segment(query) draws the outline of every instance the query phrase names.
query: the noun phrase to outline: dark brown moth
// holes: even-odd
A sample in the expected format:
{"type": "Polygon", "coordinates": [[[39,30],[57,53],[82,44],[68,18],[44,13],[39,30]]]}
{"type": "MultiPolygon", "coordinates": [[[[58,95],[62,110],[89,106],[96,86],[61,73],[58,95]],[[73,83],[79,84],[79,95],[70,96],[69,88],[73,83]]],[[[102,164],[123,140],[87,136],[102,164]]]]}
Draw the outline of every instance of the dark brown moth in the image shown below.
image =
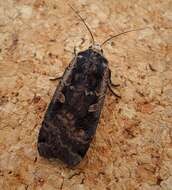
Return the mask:
{"type": "Polygon", "coordinates": [[[102,46],[108,41],[115,37],[131,31],[124,32],[109,38],[100,45],[95,44],[93,36],[87,25],[80,15],[74,10],[86,26],[92,37],[93,45],[84,51],[77,53],[69,65],[66,69],[63,75],[45,114],[39,133],[38,140],[38,150],[40,155],[46,158],[57,158],[63,161],[69,166],[75,166],[82,160],[86,153],[95,134],[107,89],[109,87],[110,91],[112,85],[110,77],[110,70],[108,65],[108,61],[103,54],[102,46]]]}

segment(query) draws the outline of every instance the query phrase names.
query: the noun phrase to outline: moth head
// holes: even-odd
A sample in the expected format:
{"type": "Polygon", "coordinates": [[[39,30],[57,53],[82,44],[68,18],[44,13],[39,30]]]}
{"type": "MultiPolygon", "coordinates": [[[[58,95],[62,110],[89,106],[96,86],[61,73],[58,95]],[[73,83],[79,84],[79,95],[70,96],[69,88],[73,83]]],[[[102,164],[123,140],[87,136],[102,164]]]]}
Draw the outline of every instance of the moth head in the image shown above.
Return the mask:
{"type": "Polygon", "coordinates": [[[69,5],[70,7],[75,13],[83,23],[87,29],[90,34],[90,37],[91,35],[93,45],[89,47],[91,49],[101,54],[102,55],[103,55],[103,51],[101,47],[103,46],[108,42],[114,38],[115,38],[121,35],[131,32],[141,30],[143,30],[150,27],[141,28],[132,30],[130,30],[126,31],[112,36],[105,40],[103,43],[99,44],[95,43],[94,37],[91,31],[91,30],[85,21],[77,11],[70,5],[69,5]]]}
{"type": "Polygon", "coordinates": [[[89,48],[93,50],[102,55],[103,54],[103,50],[100,45],[101,44],[96,43],[92,45],[89,47],[89,48]]]}

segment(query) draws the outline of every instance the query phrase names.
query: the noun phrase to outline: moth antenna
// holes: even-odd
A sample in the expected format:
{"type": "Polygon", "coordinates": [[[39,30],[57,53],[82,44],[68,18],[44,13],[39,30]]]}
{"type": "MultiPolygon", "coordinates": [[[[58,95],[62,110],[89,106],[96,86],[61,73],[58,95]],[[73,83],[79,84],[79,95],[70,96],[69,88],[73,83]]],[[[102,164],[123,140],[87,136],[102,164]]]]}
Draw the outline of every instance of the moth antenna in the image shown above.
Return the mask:
{"type": "Polygon", "coordinates": [[[92,33],[90,29],[84,20],[78,12],[69,4],[68,5],[75,13],[81,20],[84,24],[89,32],[91,36],[93,44],[95,44],[95,41],[92,33]]]}
{"type": "Polygon", "coordinates": [[[106,43],[114,38],[119,36],[123,34],[125,34],[131,32],[141,30],[143,30],[149,27],[144,27],[146,28],[143,28],[131,30],[126,31],[118,34],[110,37],[107,39],[100,45],[101,47],[106,43]]]}

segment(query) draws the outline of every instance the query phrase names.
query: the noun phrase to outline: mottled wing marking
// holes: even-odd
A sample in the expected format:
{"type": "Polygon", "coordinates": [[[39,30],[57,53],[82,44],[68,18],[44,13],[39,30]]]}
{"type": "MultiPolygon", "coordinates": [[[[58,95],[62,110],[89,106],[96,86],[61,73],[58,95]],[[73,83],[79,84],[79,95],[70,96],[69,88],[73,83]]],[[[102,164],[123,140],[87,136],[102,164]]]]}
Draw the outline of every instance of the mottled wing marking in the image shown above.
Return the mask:
{"type": "Polygon", "coordinates": [[[71,73],[71,70],[74,68],[76,61],[77,56],[75,56],[72,60],[69,65],[66,69],[63,75],[61,80],[60,81],[60,85],[59,85],[57,90],[56,91],[54,95],[53,100],[56,100],[54,101],[59,100],[61,102],[60,100],[62,100],[62,103],[64,103],[65,99],[65,97],[62,92],[62,90],[66,84],[67,87],[68,83],[68,78],[72,78],[70,77],[71,73]]]}
{"type": "Polygon", "coordinates": [[[56,99],[53,99],[56,101],[57,100],[62,103],[66,102],[65,101],[65,97],[63,93],[59,91],[60,92],[56,94],[56,99]]]}

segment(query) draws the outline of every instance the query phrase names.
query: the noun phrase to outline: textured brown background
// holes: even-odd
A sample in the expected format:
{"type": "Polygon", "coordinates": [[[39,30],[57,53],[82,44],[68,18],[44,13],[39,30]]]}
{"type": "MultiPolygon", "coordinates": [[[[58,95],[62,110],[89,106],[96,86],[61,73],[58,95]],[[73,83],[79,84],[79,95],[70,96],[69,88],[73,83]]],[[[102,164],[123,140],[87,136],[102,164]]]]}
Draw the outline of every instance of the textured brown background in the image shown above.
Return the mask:
{"type": "Polygon", "coordinates": [[[115,39],[104,47],[105,55],[109,61],[109,66],[112,71],[112,81],[121,84],[120,91],[122,98],[118,101],[108,91],[96,136],[85,158],[77,168],[71,170],[58,161],[50,161],[39,157],[36,146],[38,132],[46,109],[58,82],[49,81],[49,77],[61,75],[72,58],[74,45],[78,51],[85,49],[90,45],[90,37],[83,25],[63,0],[0,0],[0,112],[0,189],[5,190],[121,190],[172,190],[172,45],[172,0],[166,0],[89,0],[74,0],[70,2],[86,20],[95,36],[97,42],[101,42],[111,35],[127,30],[148,26],[145,30],[127,34],[115,39]]]}

